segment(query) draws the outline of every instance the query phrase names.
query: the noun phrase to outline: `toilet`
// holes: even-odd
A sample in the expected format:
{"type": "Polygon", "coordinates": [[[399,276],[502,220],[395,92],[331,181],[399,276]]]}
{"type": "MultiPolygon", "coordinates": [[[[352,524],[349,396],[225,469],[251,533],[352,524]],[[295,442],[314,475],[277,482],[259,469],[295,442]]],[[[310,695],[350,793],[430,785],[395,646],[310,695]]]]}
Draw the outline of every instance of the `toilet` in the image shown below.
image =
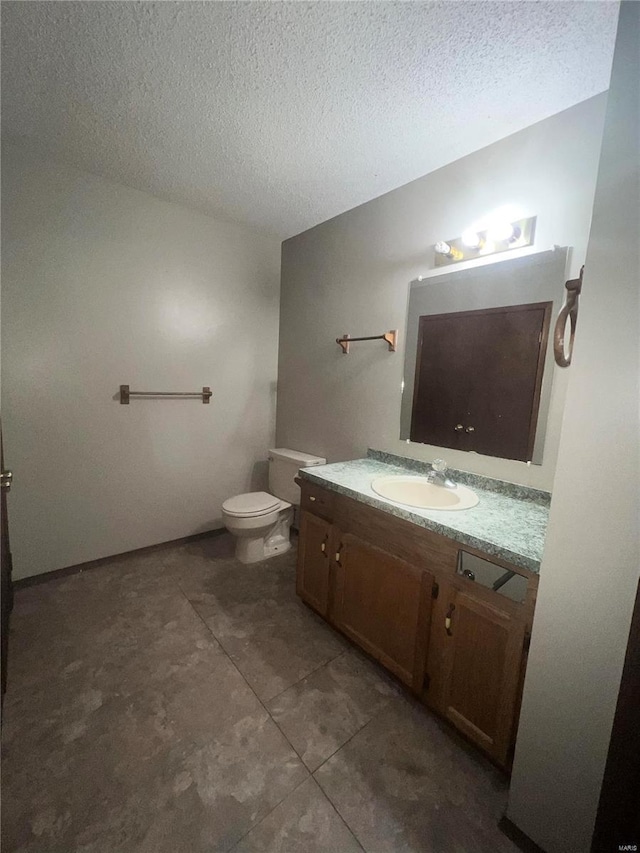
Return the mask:
{"type": "Polygon", "coordinates": [[[290,528],[294,518],[294,507],[300,503],[300,490],[294,480],[300,468],[326,464],[326,459],[305,453],[284,448],[269,450],[269,492],[253,492],[237,495],[226,500],[222,506],[222,515],[225,526],[236,538],[236,559],[245,564],[258,562],[287,551],[290,547],[290,528]]]}

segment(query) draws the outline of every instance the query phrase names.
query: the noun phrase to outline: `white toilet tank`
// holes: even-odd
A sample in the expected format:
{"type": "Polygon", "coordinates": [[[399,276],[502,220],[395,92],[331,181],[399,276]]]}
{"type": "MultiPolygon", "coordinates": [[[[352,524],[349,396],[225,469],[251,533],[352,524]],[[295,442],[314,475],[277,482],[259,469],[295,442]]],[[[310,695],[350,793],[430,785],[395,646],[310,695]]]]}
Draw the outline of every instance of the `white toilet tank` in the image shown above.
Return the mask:
{"type": "Polygon", "coordinates": [[[300,505],[300,489],[294,481],[300,468],[322,465],[326,464],[326,459],[306,453],[285,448],[269,449],[269,492],[275,496],[294,505],[300,505]]]}

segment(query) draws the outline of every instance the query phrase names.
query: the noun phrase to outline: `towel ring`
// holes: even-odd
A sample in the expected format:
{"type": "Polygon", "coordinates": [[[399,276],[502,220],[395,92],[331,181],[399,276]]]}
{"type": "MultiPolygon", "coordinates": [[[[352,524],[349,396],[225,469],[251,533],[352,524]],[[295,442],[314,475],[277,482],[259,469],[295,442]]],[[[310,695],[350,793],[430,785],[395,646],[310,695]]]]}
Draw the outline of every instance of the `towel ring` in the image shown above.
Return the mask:
{"type": "Polygon", "coordinates": [[[579,296],[581,292],[584,269],[584,264],[580,271],[579,278],[566,281],[565,286],[567,292],[565,302],[558,315],[554,330],[554,355],[556,363],[561,367],[567,367],[571,364],[579,304],[579,296]],[[570,334],[568,356],[565,352],[565,337],[567,318],[570,322],[570,334]]]}

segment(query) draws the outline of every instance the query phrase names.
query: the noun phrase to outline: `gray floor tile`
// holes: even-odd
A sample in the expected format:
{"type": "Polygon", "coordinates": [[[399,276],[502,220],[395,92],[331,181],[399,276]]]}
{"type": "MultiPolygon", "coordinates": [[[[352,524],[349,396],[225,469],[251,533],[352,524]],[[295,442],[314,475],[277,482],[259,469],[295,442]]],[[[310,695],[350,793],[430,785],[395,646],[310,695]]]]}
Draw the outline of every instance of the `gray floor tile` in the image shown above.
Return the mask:
{"type": "Polygon", "coordinates": [[[346,647],[346,642],[295,596],[295,555],[293,551],[265,562],[246,566],[226,557],[209,558],[206,549],[191,547],[173,558],[182,562],[180,583],[187,597],[261,699],[267,701],[341,653],[346,647]]]}
{"type": "Polygon", "coordinates": [[[130,562],[120,561],[68,577],[20,590],[16,596],[12,618],[10,672],[12,686],[19,685],[24,688],[42,683],[43,679],[57,676],[78,658],[106,659],[107,648],[109,661],[116,663],[118,658],[125,660],[143,643],[166,625],[182,617],[195,621],[177,585],[163,575],[164,567],[157,556],[145,558],[132,558],[130,562]]]}
{"type": "Polygon", "coordinates": [[[479,756],[473,753],[423,708],[407,699],[398,701],[378,715],[313,775],[366,851],[376,853],[516,853],[516,848],[498,831],[497,824],[506,804],[507,784],[500,774],[479,756]]]}
{"type": "MultiPolygon", "coordinates": [[[[21,843],[29,843],[25,849],[50,851],[67,839],[81,836],[86,826],[100,825],[105,815],[120,814],[120,802],[135,801],[140,788],[157,784],[177,754],[197,749],[205,750],[222,741],[239,721],[244,721],[243,732],[248,742],[269,727],[268,743],[259,747],[268,755],[269,742],[279,743],[279,761],[290,768],[298,768],[292,783],[304,778],[306,770],[239,673],[220,649],[198,650],[186,659],[183,667],[156,685],[127,696],[107,695],[86,685],[82,692],[70,691],[68,701],[50,714],[39,714],[36,705],[27,724],[18,729],[14,721],[15,709],[8,713],[11,728],[4,734],[3,769],[3,817],[5,829],[11,828],[17,835],[5,834],[7,849],[22,849],[21,843]]],[[[243,832],[251,826],[243,823],[243,832]]]]}
{"type": "Polygon", "coordinates": [[[219,620],[205,619],[208,625],[261,700],[267,701],[338,655],[344,650],[344,644],[340,637],[295,608],[279,608],[267,606],[261,607],[261,616],[254,614],[250,629],[245,636],[238,636],[238,623],[223,626],[219,620]],[[283,624],[277,621],[280,616],[284,619],[283,624]]]}
{"type": "Polygon", "coordinates": [[[327,664],[267,703],[268,710],[310,770],[314,770],[387,705],[392,698],[399,696],[399,688],[382,670],[355,650],[348,650],[344,654],[327,664]]]}
{"type": "Polygon", "coordinates": [[[301,785],[279,805],[233,849],[233,853],[311,853],[361,853],[362,848],[311,777],[301,785]]]}
{"type": "MultiPolygon", "coordinates": [[[[73,613],[70,608],[66,629],[53,630],[49,651],[43,648],[37,654],[32,644],[26,651],[19,642],[12,642],[9,677],[11,688],[6,695],[4,742],[9,747],[14,740],[24,746],[48,731],[53,732],[68,727],[68,720],[79,725],[85,703],[99,707],[110,699],[157,688],[169,693],[190,683],[207,693],[207,682],[227,685],[231,681],[257,704],[254,696],[227,656],[178,590],[169,598],[157,594],[149,597],[146,614],[136,622],[138,610],[114,609],[104,622],[97,618],[93,633],[86,629],[74,631],[73,613]]],[[[16,630],[11,635],[24,642],[24,637],[16,630]]],[[[20,617],[18,612],[13,627],[17,629],[20,617]]]]}
{"type": "Polygon", "coordinates": [[[157,772],[120,802],[103,811],[97,819],[90,822],[77,836],[77,853],[120,853],[125,850],[146,853],[220,853],[228,850],[305,779],[307,772],[271,719],[264,713],[240,719],[214,739],[189,752],[184,748],[174,748],[164,759],[157,772]]]}

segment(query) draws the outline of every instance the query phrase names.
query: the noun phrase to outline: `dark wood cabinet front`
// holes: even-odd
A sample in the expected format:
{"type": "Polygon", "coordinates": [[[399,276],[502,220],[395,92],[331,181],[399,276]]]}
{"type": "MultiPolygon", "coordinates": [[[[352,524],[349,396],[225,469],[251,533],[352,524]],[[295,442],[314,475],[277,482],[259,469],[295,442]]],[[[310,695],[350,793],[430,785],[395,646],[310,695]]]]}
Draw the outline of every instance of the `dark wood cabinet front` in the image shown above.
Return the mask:
{"type": "Polygon", "coordinates": [[[420,317],[410,440],[442,447],[476,451],[483,454],[526,461],[532,458],[550,317],[551,303],[532,304],[420,317]]]}
{"type": "Polygon", "coordinates": [[[332,526],[329,522],[304,511],[301,518],[297,570],[296,590],[298,595],[317,612],[326,617],[328,615],[331,539],[332,526]]]}
{"type": "Polygon", "coordinates": [[[412,688],[421,680],[424,669],[427,640],[425,614],[421,613],[423,586],[430,590],[433,582],[432,576],[350,534],[341,534],[336,553],[336,579],[332,618],[335,625],[412,688]]]}
{"type": "Polygon", "coordinates": [[[449,720],[468,737],[501,763],[506,762],[514,728],[514,717],[519,690],[526,622],[510,612],[488,603],[477,595],[445,582],[441,586],[439,596],[433,611],[429,659],[426,666],[430,677],[427,700],[431,706],[449,720]]]}

